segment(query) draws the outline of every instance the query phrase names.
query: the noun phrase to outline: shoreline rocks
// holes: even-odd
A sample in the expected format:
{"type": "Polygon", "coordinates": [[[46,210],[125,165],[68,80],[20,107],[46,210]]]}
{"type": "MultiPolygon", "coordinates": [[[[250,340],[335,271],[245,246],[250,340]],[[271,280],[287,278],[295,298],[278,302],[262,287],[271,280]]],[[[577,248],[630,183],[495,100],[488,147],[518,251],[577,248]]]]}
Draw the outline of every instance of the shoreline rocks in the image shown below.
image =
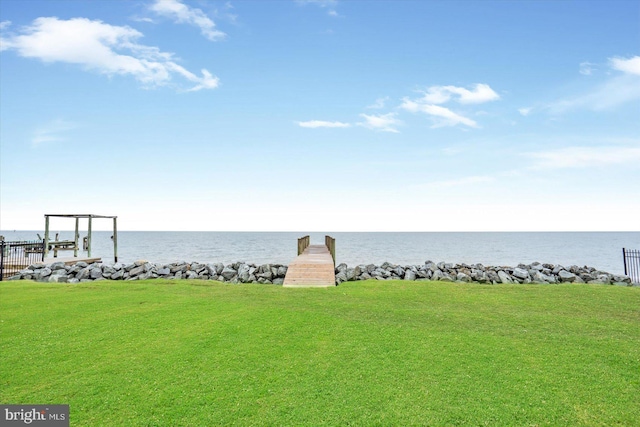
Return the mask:
{"type": "MultiPolygon", "coordinates": [[[[350,267],[343,263],[335,267],[337,285],[345,282],[371,279],[382,280],[431,281],[490,284],[530,284],[584,283],[635,286],[628,276],[613,274],[585,266],[584,267],[534,263],[526,265],[521,263],[517,267],[473,265],[426,261],[423,265],[407,265],[403,266],[386,262],[379,266],[372,264],[350,267]]],[[[168,264],[155,264],[142,259],[131,264],[115,263],[116,264],[78,262],[72,265],[65,265],[62,261],[49,264],[40,263],[34,264],[14,275],[8,280],[32,280],[40,282],[75,283],[105,280],[140,280],[156,278],[214,280],[227,283],[253,283],[282,285],[287,271],[287,266],[279,264],[267,264],[259,265],[241,262],[224,265],[220,263],[177,262],[168,264]]]]}
{"type": "Polygon", "coordinates": [[[580,267],[575,265],[567,267],[560,265],[534,263],[526,265],[521,263],[517,267],[497,266],[485,266],[481,264],[466,265],[427,261],[422,265],[401,266],[384,262],[381,266],[369,265],[360,265],[352,268],[340,263],[336,268],[336,280],[338,284],[346,281],[371,279],[384,280],[423,280],[491,284],[513,283],[522,284],[547,284],[570,283],[606,284],[613,284],[623,286],[633,286],[629,276],[611,274],[588,266],[580,267]]]}

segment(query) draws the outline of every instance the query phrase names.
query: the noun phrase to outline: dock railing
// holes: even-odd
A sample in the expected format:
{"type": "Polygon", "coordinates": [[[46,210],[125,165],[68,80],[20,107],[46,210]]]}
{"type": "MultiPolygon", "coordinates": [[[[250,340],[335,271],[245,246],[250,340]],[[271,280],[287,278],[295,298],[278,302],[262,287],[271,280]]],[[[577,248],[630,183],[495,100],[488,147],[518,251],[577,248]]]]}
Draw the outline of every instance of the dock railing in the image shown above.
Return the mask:
{"type": "Polygon", "coordinates": [[[624,274],[629,277],[633,283],[640,283],[640,250],[636,250],[628,249],[623,248],[624,274]]]}
{"type": "Polygon", "coordinates": [[[334,267],[335,265],[336,258],[335,253],[335,238],[329,237],[331,236],[326,235],[325,238],[325,244],[329,250],[333,259],[334,267]]]}
{"type": "Polygon", "coordinates": [[[298,239],[298,255],[301,255],[308,246],[309,246],[310,242],[310,236],[308,235],[298,239]]]}
{"type": "Polygon", "coordinates": [[[0,281],[12,276],[21,270],[35,263],[44,261],[44,240],[28,241],[15,241],[5,242],[3,239],[0,243],[0,281]]]}

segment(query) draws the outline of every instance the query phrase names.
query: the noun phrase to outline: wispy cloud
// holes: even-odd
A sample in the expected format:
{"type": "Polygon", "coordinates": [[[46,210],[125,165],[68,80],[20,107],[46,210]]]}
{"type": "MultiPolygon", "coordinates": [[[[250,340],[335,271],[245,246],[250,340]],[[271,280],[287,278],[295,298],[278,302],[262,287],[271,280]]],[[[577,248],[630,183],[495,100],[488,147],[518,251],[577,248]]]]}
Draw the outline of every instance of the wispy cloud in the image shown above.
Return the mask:
{"type": "Polygon", "coordinates": [[[327,15],[334,17],[340,17],[336,10],[336,6],[338,5],[338,0],[295,0],[296,3],[303,5],[309,4],[313,4],[318,6],[322,8],[327,8],[328,10],[327,15]]]}
{"type": "Polygon", "coordinates": [[[620,72],[597,86],[596,86],[589,92],[561,99],[548,104],[543,109],[553,114],[562,114],[570,111],[583,109],[595,111],[611,110],[620,106],[640,99],[640,56],[636,56],[629,58],[618,58],[620,57],[609,58],[608,62],[611,69],[620,72]]]}
{"type": "Polygon", "coordinates": [[[155,2],[149,6],[149,9],[159,15],[172,19],[177,23],[182,23],[198,27],[203,35],[211,41],[216,41],[222,39],[227,36],[224,32],[217,30],[214,21],[207,16],[201,9],[189,7],[179,0],[155,0],[155,2]]]}
{"type": "Polygon", "coordinates": [[[368,109],[381,109],[385,107],[386,101],[388,101],[389,97],[385,97],[381,98],[379,98],[372,104],[365,107],[368,109]]]}
{"type": "Polygon", "coordinates": [[[402,121],[396,118],[397,113],[388,113],[386,114],[374,115],[360,114],[360,116],[366,121],[357,123],[359,125],[373,130],[385,132],[399,133],[396,127],[402,124],[402,121]]]}
{"type": "Polygon", "coordinates": [[[414,113],[420,112],[428,115],[432,118],[433,122],[432,128],[435,128],[449,126],[455,126],[459,124],[474,128],[478,128],[478,124],[473,120],[460,114],[454,112],[448,108],[437,105],[421,103],[410,100],[406,97],[400,107],[405,110],[414,113]]]}
{"type": "Polygon", "coordinates": [[[133,16],[129,18],[132,19],[130,20],[137,22],[154,23],[156,22],[152,19],[148,17],[143,17],[133,16]]]}
{"type": "Polygon", "coordinates": [[[351,124],[337,121],[331,122],[332,121],[310,120],[311,121],[297,122],[300,127],[309,128],[346,128],[351,126],[351,124]]]}
{"type": "Polygon", "coordinates": [[[583,75],[592,75],[594,67],[593,68],[594,64],[585,61],[585,62],[580,63],[579,68],[579,73],[583,75]]]}
{"type": "Polygon", "coordinates": [[[452,100],[462,104],[478,104],[497,100],[501,97],[487,84],[477,84],[470,90],[462,87],[450,86],[431,86],[425,91],[421,102],[428,104],[442,104],[452,100]]]}
{"type": "Polygon", "coordinates": [[[522,107],[524,108],[519,108],[518,111],[522,116],[527,116],[532,112],[533,108],[534,107],[522,107]]]}
{"type": "Polygon", "coordinates": [[[624,104],[640,99],[640,79],[634,75],[627,74],[616,76],[596,87],[589,93],[579,95],[558,100],[547,105],[545,109],[552,114],[562,114],[570,111],[583,109],[597,111],[611,110],[624,104]]]}
{"type": "Polygon", "coordinates": [[[66,132],[74,129],[78,127],[75,123],[60,119],[56,119],[45,124],[34,130],[31,140],[32,146],[37,147],[44,144],[63,141],[67,140],[66,132]]]}
{"type": "Polygon", "coordinates": [[[640,141],[631,146],[597,146],[587,147],[575,146],[539,152],[534,152],[524,153],[523,155],[533,160],[534,162],[530,169],[540,170],[545,169],[590,168],[614,165],[630,164],[636,166],[640,165],[640,141]]]}
{"type": "Polygon", "coordinates": [[[450,102],[455,102],[459,104],[479,104],[497,100],[501,97],[487,84],[476,84],[470,89],[454,86],[432,86],[421,92],[422,96],[416,99],[404,98],[400,108],[413,113],[422,113],[428,115],[433,123],[431,127],[435,128],[461,125],[473,128],[480,127],[476,121],[460,113],[441,105],[450,102]]]}
{"type": "Polygon", "coordinates": [[[161,51],[156,47],[143,45],[135,42],[144,35],[136,30],[127,26],[113,26],[98,20],[91,20],[84,18],[75,18],[67,20],[61,20],[55,17],[42,17],[34,20],[32,24],[22,29],[20,34],[3,39],[3,49],[15,50],[20,56],[38,59],[44,62],[61,62],[81,65],[85,68],[107,75],[131,75],[147,87],[164,86],[170,84],[174,76],[179,76],[194,84],[188,91],[217,88],[219,80],[206,70],[201,70],[202,75],[198,76],[173,61],[173,54],[161,51]]]}

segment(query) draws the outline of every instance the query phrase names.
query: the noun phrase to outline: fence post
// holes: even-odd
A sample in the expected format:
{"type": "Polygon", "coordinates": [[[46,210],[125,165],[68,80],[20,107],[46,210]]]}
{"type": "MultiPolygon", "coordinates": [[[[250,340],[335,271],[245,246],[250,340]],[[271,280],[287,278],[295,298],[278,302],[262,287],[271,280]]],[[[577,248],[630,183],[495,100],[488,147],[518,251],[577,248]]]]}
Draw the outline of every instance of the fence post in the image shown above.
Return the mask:
{"type": "Polygon", "coordinates": [[[625,275],[629,275],[627,273],[627,265],[626,254],[626,250],[624,247],[622,250],[623,254],[624,272],[625,275]]]}
{"type": "Polygon", "coordinates": [[[0,242],[1,251],[0,254],[0,281],[4,280],[3,279],[4,269],[5,247],[5,242],[4,240],[0,242]]]}

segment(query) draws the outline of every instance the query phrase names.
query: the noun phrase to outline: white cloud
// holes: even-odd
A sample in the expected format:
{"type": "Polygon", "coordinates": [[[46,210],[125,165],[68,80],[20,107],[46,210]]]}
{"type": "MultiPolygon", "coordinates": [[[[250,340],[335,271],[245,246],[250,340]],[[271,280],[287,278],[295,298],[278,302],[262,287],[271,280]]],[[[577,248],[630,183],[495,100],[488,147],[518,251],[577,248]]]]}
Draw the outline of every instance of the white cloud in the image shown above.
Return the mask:
{"type": "Polygon", "coordinates": [[[156,0],[148,9],[160,15],[168,17],[179,23],[184,23],[198,27],[203,35],[211,41],[215,41],[224,38],[226,34],[216,29],[215,24],[201,9],[192,8],[184,4],[179,0],[156,0]]]}
{"type": "Polygon", "coordinates": [[[156,22],[152,19],[148,17],[131,17],[130,19],[136,22],[143,22],[150,23],[154,23],[156,22]]]}
{"type": "Polygon", "coordinates": [[[400,133],[395,127],[403,123],[395,117],[397,113],[386,113],[388,114],[374,115],[360,114],[360,116],[366,120],[363,122],[359,122],[358,125],[374,130],[379,131],[389,132],[396,133],[400,133]]]}
{"type": "Polygon", "coordinates": [[[587,75],[591,75],[593,71],[593,64],[589,62],[582,62],[581,64],[580,62],[579,70],[580,74],[587,75]]]}
{"type": "Polygon", "coordinates": [[[619,58],[609,58],[609,62],[612,68],[625,73],[630,74],[636,75],[640,75],[640,56],[635,56],[629,59],[619,58]]]}
{"type": "Polygon", "coordinates": [[[172,60],[173,54],[161,51],[155,47],[138,44],[136,40],[144,36],[140,32],[127,26],[113,26],[100,21],[83,18],[75,18],[68,20],[61,20],[55,17],[43,17],[35,19],[32,24],[23,29],[21,34],[2,40],[7,49],[14,49],[20,56],[39,59],[44,62],[63,62],[75,64],[109,75],[131,75],[148,87],[168,85],[174,76],[178,75],[195,84],[189,91],[217,88],[219,80],[206,70],[202,70],[202,77],[197,76],[172,60]]]}
{"type": "Polygon", "coordinates": [[[525,107],[518,109],[518,112],[523,116],[528,116],[531,112],[534,109],[531,107],[525,107]]]}
{"type": "Polygon", "coordinates": [[[640,165],[640,141],[633,146],[603,146],[585,147],[575,146],[541,152],[525,153],[523,155],[534,160],[534,164],[530,169],[546,169],[589,168],[613,165],[627,164],[640,165]]]}
{"type": "Polygon", "coordinates": [[[455,126],[459,124],[475,128],[479,125],[473,120],[454,112],[448,108],[436,105],[420,103],[405,98],[400,107],[410,112],[416,113],[421,112],[431,116],[434,123],[431,128],[435,128],[449,126],[455,126]]]}
{"type": "Polygon", "coordinates": [[[324,121],[318,120],[310,120],[312,121],[297,122],[300,127],[311,128],[346,128],[351,126],[349,123],[324,121]]]}
{"type": "Polygon", "coordinates": [[[373,104],[366,106],[367,109],[380,109],[384,108],[386,102],[389,98],[390,97],[386,97],[382,98],[378,98],[373,104]]]}
{"type": "Polygon", "coordinates": [[[33,132],[33,136],[31,140],[32,145],[35,147],[48,143],[57,142],[66,140],[65,132],[77,128],[77,124],[61,119],[56,119],[38,128],[33,132]]]}
{"type": "Polygon", "coordinates": [[[500,97],[488,84],[476,84],[472,90],[454,86],[431,86],[425,91],[422,100],[423,103],[432,104],[442,104],[451,100],[453,96],[456,96],[455,101],[464,104],[476,104],[498,100],[500,97]]]}

